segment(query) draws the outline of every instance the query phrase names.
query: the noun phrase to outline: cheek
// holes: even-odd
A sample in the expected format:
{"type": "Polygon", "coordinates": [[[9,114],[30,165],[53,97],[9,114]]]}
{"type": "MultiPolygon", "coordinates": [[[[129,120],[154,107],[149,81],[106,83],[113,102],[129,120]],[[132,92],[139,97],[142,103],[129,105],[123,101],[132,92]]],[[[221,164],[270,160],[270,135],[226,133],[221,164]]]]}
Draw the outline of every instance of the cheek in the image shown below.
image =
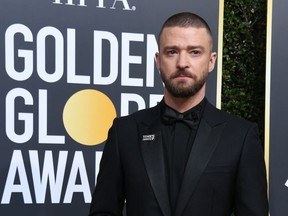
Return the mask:
{"type": "Polygon", "coordinates": [[[201,67],[203,71],[208,72],[212,71],[210,70],[213,69],[214,65],[209,59],[206,59],[204,60],[200,62],[199,61],[198,67],[199,65],[199,69],[201,67]]]}
{"type": "Polygon", "coordinates": [[[162,60],[163,61],[159,61],[158,68],[159,69],[160,69],[166,73],[169,73],[169,69],[170,71],[173,67],[173,65],[170,61],[162,60]]]}
{"type": "Polygon", "coordinates": [[[200,72],[202,71],[206,71],[208,70],[210,66],[209,61],[208,63],[206,59],[204,59],[202,60],[191,62],[191,67],[200,72]]]}

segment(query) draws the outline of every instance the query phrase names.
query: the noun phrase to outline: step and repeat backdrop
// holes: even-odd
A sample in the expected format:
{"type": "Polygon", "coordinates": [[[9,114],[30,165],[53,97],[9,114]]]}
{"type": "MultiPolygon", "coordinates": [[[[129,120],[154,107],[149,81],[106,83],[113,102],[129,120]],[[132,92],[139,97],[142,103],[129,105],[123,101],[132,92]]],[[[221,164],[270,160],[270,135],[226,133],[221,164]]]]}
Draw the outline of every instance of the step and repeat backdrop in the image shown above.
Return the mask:
{"type": "MultiPolygon", "coordinates": [[[[147,0],[143,1],[133,0],[1,0],[0,5],[0,156],[0,215],[33,215],[37,216],[52,215],[87,215],[98,172],[99,163],[109,127],[116,116],[122,116],[157,104],[162,98],[163,86],[156,68],[154,55],[157,50],[157,35],[162,23],[172,14],[183,11],[193,11],[204,17],[211,26],[214,36],[216,52],[217,47],[219,23],[219,10],[223,1],[207,0],[157,0],[147,0]]],[[[216,105],[217,72],[215,68],[208,81],[208,99],[216,105]]]]}
{"type": "Polygon", "coordinates": [[[288,162],[288,135],[287,131],[288,127],[288,93],[287,89],[288,71],[287,64],[288,36],[288,12],[288,1],[284,0],[268,0],[268,31],[267,74],[267,100],[268,104],[267,115],[267,130],[266,132],[269,136],[266,141],[266,148],[269,159],[269,183],[270,189],[269,193],[270,203],[270,212],[271,216],[283,216],[288,214],[288,162]]]}

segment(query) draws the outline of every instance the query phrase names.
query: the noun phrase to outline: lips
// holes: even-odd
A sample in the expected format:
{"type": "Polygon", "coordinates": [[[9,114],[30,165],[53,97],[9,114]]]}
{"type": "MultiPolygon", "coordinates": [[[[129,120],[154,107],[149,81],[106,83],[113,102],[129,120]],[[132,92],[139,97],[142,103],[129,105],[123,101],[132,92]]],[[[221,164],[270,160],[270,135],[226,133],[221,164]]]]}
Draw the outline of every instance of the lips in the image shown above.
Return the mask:
{"type": "Polygon", "coordinates": [[[176,71],[176,73],[171,77],[174,78],[193,78],[193,75],[187,71],[176,71]]]}
{"type": "Polygon", "coordinates": [[[183,77],[189,77],[190,78],[192,76],[188,75],[190,76],[183,74],[179,74],[181,75],[177,75],[176,78],[178,77],[182,78],[183,77]]]}

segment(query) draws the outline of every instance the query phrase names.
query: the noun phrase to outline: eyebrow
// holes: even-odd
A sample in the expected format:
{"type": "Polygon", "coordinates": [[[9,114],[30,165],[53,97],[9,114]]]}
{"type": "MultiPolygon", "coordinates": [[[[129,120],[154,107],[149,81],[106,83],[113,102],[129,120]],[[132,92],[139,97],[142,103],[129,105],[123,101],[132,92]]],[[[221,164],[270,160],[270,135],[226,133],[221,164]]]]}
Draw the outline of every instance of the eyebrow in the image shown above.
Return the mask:
{"type": "MultiPolygon", "coordinates": [[[[205,47],[201,45],[189,45],[185,47],[188,49],[198,49],[205,50],[205,47]]],[[[179,46],[175,45],[171,45],[170,47],[169,45],[162,48],[165,50],[170,49],[179,49],[179,46]]]]}

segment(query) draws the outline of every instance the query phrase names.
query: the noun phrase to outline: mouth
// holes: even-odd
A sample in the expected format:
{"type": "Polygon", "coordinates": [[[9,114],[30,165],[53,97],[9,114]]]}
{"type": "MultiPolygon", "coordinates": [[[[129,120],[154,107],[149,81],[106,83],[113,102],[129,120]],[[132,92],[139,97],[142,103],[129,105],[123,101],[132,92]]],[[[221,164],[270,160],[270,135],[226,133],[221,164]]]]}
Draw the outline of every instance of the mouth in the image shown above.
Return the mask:
{"type": "Polygon", "coordinates": [[[191,76],[190,75],[180,74],[178,75],[176,75],[175,78],[191,78],[191,76]]]}
{"type": "Polygon", "coordinates": [[[193,75],[187,71],[178,71],[171,77],[174,79],[181,78],[179,79],[191,78],[189,79],[193,78],[193,75]]]}

